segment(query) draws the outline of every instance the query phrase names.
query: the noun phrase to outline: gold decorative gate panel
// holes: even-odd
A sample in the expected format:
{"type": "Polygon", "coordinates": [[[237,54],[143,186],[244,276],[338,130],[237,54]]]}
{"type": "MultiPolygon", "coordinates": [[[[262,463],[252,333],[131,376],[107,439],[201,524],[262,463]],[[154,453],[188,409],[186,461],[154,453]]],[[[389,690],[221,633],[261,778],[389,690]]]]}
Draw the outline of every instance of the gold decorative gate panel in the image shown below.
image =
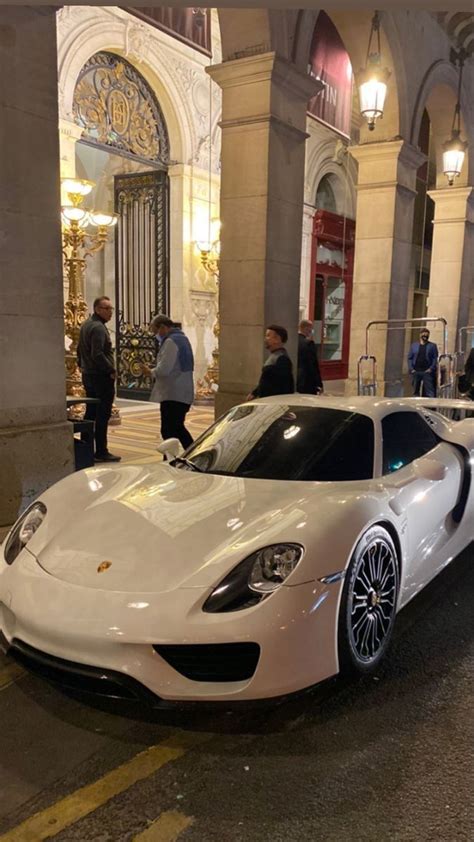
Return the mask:
{"type": "Polygon", "coordinates": [[[168,313],[169,305],[169,179],[165,170],[144,173],[115,176],[115,210],[119,215],[116,242],[117,383],[117,396],[142,400],[148,399],[151,388],[151,379],[142,373],[142,362],[153,366],[156,354],[156,340],[147,330],[152,316],[158,313],[168,313]]]}
{"type": "Polygon", "coordinates": [[[73,111],[75,120],[84,129],[81,140],[105,148],[113,148],[122,154],[147,160],[166,166],[169,161],[169,141],[167,129],[161,108],[152,89],[138,71],[122,57],[108,52],[100,52],[92,56],[82,68],[75,87],[73,111]]]}

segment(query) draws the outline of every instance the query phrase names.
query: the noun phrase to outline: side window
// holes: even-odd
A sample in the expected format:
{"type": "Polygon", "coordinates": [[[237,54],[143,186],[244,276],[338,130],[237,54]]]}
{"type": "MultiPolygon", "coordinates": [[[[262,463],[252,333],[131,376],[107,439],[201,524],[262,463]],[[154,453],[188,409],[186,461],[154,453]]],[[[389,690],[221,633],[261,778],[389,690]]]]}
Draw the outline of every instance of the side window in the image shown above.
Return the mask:
{"type": "Polygon", "coordinates": [[[385,417],[382,421],[383,451],[383,475],[396,471],[427,453],[438,445],[439,439],[420,414],[412,412],[396,412],[385,417]]]}

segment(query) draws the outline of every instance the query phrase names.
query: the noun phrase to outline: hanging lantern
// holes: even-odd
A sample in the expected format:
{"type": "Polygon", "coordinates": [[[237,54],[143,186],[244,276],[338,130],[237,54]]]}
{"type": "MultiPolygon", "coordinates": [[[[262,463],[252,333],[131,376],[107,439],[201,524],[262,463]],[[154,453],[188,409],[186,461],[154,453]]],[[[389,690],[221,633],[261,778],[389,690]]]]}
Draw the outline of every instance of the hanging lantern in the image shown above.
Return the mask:
{"type": "Polygon", "coordinates": [[[366,118],[369,130],[374,131],[376,120],[383,117],[384,106],[387,90],[388,80],[391,74],[388,68],[382,68],[380,38],[380,23],[377,10],[372,20],[365,68],[357,73],[360,109],[362,115],[366,118]],[[376,33],[377,45],[376,51],[371,52],[372,40],[376,33]]]}
{"type": "Polygon", "coordinates": [[[460,136],[461,131],[460,120],[460,105],[462,77],[465,54],[462,49],[457,56],[459,63],[459,76],[457,102],[456,102],[450,139],[443,144],[443,171],[446,176],[450,186],[454,185],[454,180],[461,174],[468,143],[462,140],[460,136]]]}

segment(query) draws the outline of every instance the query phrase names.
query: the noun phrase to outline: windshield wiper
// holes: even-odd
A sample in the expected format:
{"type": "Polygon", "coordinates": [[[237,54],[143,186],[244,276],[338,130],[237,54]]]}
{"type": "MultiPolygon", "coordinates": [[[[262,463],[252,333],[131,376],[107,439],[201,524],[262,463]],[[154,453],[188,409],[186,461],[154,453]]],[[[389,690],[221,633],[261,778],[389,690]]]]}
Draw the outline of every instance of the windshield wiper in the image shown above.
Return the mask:
{"type": "Polygon", "coordinates": [[[198,472],[205,472],[200,468],[193,462],[183,457],[178,456],[174,458],[170,464],[175,465],[176,463],[185,465],[192,470],[198,472]]]}

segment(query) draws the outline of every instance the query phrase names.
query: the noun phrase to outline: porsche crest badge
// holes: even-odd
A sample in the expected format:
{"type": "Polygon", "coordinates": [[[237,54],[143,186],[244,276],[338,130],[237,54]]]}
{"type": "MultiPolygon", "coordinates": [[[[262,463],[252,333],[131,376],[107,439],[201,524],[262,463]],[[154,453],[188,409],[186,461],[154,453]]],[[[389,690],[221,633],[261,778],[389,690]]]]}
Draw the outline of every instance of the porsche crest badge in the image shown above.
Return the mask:
{"type": "Polygon", "coordinates": [[[98,566],[97,571],[99,573],[105,572],[107,570],[111,567],[112,563],[111,561],[104,561],[98,566]]]}

